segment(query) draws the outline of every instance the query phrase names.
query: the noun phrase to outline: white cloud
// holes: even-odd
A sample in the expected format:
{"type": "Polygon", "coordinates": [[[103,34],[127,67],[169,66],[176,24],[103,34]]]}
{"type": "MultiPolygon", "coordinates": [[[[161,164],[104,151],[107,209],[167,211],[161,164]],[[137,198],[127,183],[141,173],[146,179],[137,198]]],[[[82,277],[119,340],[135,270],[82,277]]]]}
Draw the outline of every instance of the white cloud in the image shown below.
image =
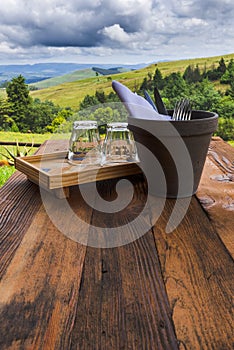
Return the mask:
{"type": "Polygon", "coordinates": [[[111,55],[121,63],[123,59],[152,61],[159,59],[181,58],[195,56],[223,54],[233,51],[234,33],[233,17],[234,13],[234,0],[84,0],[44,0],[40,2],[36,0],[1,0],[0,15],[1,20],[0,27],[0,60],[5,61],[13,59],[19,60],[23,57],[34,60],[51,59],[54,54],[54,59],[82,59],[93,56],[93,61],[101,59],[105,56],[111,59],[111,55]]]}
{"type": "Polygon", "coordinates": [[[115,24],[113,25],[108,27],[104,27],[100,32],[101,33],[105,36],[112,40],[124,43],[129,42],[130,39],[128,34],[125,32],[123,28],[121,28],[119,24],[115,24]]]}

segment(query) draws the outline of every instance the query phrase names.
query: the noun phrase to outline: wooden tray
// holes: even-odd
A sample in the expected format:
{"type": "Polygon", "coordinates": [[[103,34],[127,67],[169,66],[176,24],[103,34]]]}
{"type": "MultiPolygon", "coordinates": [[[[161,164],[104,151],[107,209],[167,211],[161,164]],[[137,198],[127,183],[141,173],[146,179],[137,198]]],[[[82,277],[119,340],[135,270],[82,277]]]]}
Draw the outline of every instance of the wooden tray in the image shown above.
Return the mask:
{"type": "Polygon", "coordinates": [[[141,173],[141,170],[137,163],[119,163],[101,166],[96,166],[88,165],[83,168],[69,164],[67,157],[67,152],[56,152],[48,154],[36,155],[21,157],[17,157],[15,160],[15,165],[16,169],[26,174],[29,180],[37,184],[44,189],[53,191],[57,197],[61,198],[69,196],[69,187],[74,185],[97,181],[131,175],[141,173]]]}

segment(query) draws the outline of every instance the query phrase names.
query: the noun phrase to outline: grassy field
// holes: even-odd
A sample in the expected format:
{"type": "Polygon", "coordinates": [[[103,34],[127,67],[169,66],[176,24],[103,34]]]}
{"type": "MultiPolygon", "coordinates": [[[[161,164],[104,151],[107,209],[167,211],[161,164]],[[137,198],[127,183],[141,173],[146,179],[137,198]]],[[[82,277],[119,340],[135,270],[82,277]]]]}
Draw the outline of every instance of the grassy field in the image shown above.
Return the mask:
{"type": "MultiPolygon", "coordinates": [[[[164,76],[174,72],[179,72],[183,73],[185,69],[188,65],[198,65],[201,70],[210,68],[217,65],[222,56],[227,64],[233,58],[234,60],[234,54],[229,55],[225,55],[213,57],[182,60],[166,62],[160,62],[141,69],[117,74],[110,76],[105,76],[91,77],[76,81],[68,82],[47,88],[31,92],[31,96],[34,98],[40,98],[42,101],[49,100],[63,107],[69,106],[74,109],[78,108],[79,104],[87,94],[94,95],[97,90],[101,90],[108,94],[109,92],[113,91],[111,85],[111,80],[117,80],[128,86],[132,90],[134,91],[139,88],[144,78],[151,74],[154,75],[156,67],[158,67],[163,75],[164,76]]],[[[216,85],[216,89],[225,89],[226,87],[220,84],[216,85]]]]}
{"type": "Polygon", "coordinates": [[[91,77],[95,77],[96,75],[96,73],[91,69],[87,69],[83,70],[79,70],[69,74],[66,74],[62,76],[52,78],[44,80],[43,80],[39,82],[31,84],[31,85],[36,87],[40,89],[54,86],[67,82],[71,82],[85,79],[91,77]]]}
{"type": "MultiPolygon", "coordinates": [[[[24,142],[28,144],[29,148],[31,144],[36,143],[42,143],[46,140],[48,140],[51,136],[51,134],[28,134],[16,132],[4,132],[0,131],[0,141],[19,142],[24,142]]],[[[4,146],[0,145],[0,159],[6,159],[2,154],[8,155],[7,154],[6,147],[7,149],[15,154],[16,150],[16,146],[4,146]]],[[[24,148],[25,147],[20,147],[20,149],[23,153],[24,148]]],[[[36,150],[36,148],[33,148],[32,152],[36,150]]]]}
{"type": "Polygon", "coordinates": [[[29,133],[11,132],[6,132],[0,131],[0,141],[24,142],[29,143],[33,143],[31,142],[37,143],[41,143],[49,139],[51,134],[37,134],[29,133]]]}
{"type": "Polygon", "coordinates": [[[0,187],[6,182],[11,175],[15,172],[15,168],[13,167],[7,166],[3,166],[1,167],[0,168],[0,187]]]}
{"type": "MultiPolygon", "coordinates": [[[[32,143],[42,143],[46,140],[48,140],[51,136],[51,134],[27,134],[11,132],[1,132],[0,130],[0,141],[19,142],[24,142],[28,143],[28,149],[32,143]]],[[[14,172],[15,170],[14,166],[0,166],[0,188],[14,172]]],[[[0,144],[0,161],[2,160],[6,160],[6,157],[2,156],[4,155],[8,155],[6,148],[11,152],[16,155],[16,146],[1,146],[0,144]]],[[[30,152],[30,154],[34,153],[35,152],[37,148],[32,148],[30,152]]],[[[24,147],[20,147],[21,152],[25,151],[24,150],[24,147]]]]}

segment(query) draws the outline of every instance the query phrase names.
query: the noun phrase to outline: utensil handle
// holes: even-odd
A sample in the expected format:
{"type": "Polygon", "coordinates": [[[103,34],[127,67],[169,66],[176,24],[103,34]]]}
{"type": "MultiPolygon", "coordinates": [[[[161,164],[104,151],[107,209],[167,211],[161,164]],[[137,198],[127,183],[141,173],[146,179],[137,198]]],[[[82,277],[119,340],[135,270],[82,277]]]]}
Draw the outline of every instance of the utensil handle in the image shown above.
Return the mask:
{"type": "Polygon", "coordinates": [[[168,112],[163,102],[158,89],[156,88],[158,87],[154,87],[154,93],[155,103],[157,107],[159,113],[161,114],[168,115],[168,112]]]}
{"type": "Polygon", "coordinates": [[[147,101],[151,104],[155,111],[156,110],[158,113],[157,107],[156,107],[154,102],[151,97],[147,91],[148,90],[144,90],[144,96],[147,101]]]}

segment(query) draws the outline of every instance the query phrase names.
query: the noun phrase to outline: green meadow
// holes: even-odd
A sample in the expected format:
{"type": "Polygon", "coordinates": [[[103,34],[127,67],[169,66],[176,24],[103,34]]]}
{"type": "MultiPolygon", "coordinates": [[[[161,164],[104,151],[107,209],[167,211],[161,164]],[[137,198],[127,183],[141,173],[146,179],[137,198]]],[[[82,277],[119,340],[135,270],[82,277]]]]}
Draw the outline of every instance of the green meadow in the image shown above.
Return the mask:
{"type": "MultiPolygon", "coordinates": [[[[102,76],[88,77],[81,80],[60,83],[62,78],[63,77],[57,78],[58,85],[30,92],[32,97],[41,99],[42,101],[49,100],[63,107],[71,106],[70,107],[76,110],[81,102],[87,94],[94,95],[97,89],[103,91],[107,94],[112,91],[111,82],[113,80],[117,80],[128,86],[128,87],[134,91],[138,89],[144,78],[150,75],[154,75],[156,68],[159,68],[163,76],[165,76],[173,72],[179,72],[183,73],[186,67],[190,65],[197,66],[203,71],[203,69],[209,69],[218,66],[219,60],[223,57],[226,64],[232,59],[234,59],[234,54],[230,54],[215,57],[191,59],[156,63],[141,69],[117,74],[110,76],[102,76]]],[[[218,83],[214,83],[217,89],[225,91],[226,86],[218,83]]]]}

